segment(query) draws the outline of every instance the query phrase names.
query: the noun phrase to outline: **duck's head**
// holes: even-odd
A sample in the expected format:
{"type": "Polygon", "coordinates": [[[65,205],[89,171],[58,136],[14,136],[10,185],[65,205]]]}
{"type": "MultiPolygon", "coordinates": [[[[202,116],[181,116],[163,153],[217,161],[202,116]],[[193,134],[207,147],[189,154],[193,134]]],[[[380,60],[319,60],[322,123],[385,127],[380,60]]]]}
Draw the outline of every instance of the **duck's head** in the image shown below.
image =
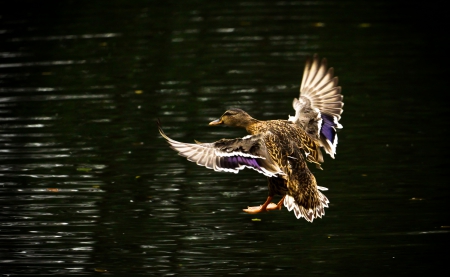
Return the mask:
{"type": "Polygon", "coordinates": [[[221,125],[225,125],[233,127],[240,127],[245,128],[250,124],[256,120],[244,111],[240,109],[229,109],[218,119],[215,120],[209,123],[210,126],[221,125]]]}

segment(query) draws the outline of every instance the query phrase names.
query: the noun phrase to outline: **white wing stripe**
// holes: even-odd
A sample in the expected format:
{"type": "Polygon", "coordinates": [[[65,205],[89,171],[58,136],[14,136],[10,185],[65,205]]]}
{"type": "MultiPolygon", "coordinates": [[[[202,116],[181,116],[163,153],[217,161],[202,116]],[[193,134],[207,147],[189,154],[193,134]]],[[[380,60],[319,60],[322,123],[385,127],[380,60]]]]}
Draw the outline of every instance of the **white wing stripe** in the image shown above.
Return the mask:
{"type": "Polygon", "coordinates": [[[215,152],[216,155],[220,157],[227,157],[238,156],[254,158],[265,159],[264,157],[252,155],[247,153],[237,152],[236,151],[230,152],[223,152],[219,150],[216,149],[215,152]]]}

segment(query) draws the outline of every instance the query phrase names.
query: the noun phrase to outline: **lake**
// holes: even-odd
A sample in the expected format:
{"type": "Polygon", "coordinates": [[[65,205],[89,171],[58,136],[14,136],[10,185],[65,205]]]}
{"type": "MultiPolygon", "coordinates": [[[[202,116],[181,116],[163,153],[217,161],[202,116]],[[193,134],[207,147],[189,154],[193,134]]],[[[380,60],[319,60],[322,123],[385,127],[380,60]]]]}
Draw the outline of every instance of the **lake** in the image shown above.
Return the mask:
{"type": "Polygon", "coordinates": [[[444,97],[447,92],[445,54],[439,8],[430,9],[409,3],[407,8],[391,1],[118,1],[59,1],[55,4],[29,0],[0,6],[0,276],[95,275],[130,276],[314,276],[318,275],[363,276],[435,275],[443,271],[448,259],[450,225],[447,174],[446,119],[448,109],[444,97]],[[219,173],[196,165],[177,155],[159,134],[156,125],[158,118],[169,137],[184,142],[212,142],[220,139],[246,136],[245,130],[207,126],[230,107],[241,108],[257,119],[285,119],[294,114],[292,99],[297,97],[305,60],[315,53],[327,58],[339,79],[345,103],[336,159],[326,156],[322,171],[308,164],[331,203],[324,217],[309,223],[286,210],[250,215],[241,211],[244,207],[262,204],[267,196],[267,179],[253,170],[243,170],[239,174],[219,173]]]}

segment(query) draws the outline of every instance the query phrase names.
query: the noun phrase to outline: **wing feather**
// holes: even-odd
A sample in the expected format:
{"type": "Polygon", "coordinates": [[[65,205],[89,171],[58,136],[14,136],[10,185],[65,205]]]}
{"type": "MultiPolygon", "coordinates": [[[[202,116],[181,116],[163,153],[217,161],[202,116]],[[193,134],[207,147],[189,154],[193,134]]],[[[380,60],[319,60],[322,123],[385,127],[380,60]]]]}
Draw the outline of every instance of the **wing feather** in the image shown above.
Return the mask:
{"type": "Polygon", "coordinates": [[[338,122],[341,118],[343,110],[343,97],[341,93],[341,87],[338,86],[338,78],[334,76],[334,68],[327,68],[327,63],[326,59],[319,60],[318,56],[315,54],[312,60],[308,59],[306,62],[303,76],[300,88],[300,94],[299,99],[294,98],[293,105],[296,112],[294,117],[289,116],[289,121],[296,123],[300,126],[314,139],[318,139],[321,145],[330,156],[334,158],[336,152],[337,140],[336,129],[342,128],[342,125],[338,122]]]}
{"type": "Polygon", "coordinates": [[[273,162],[268,153],[261,136],[246,136],[245,138],[227,139],[222,139],[213,143],[202,143],[196,142],[195,144],[179,142],[168,137],[158,124],[160,134],[166,139],[172,149],[178,152],[181,156],[186,157],[189,161],[194,162],[198,165],[203,166],[216,171],[231,172],[236,173],[245,168],[250,168],[269,177],[275,177],[284,174],[280,168],[273,162]]]}

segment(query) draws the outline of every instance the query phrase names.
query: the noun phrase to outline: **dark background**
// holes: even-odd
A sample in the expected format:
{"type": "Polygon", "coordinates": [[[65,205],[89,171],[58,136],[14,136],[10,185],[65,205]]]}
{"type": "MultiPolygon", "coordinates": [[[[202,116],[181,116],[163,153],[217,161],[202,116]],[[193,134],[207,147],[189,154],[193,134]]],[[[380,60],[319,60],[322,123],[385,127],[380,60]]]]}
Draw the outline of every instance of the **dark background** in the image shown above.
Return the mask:
{"type": "Polygon", "coordinates": [[[229,276],[306,276],[319,275],[366,276],[433,275],[444,271],[448,259],[449,233],[447,166],[447,33],[443,7],[433,2],[418,4],[394,1],[11,1],[0,3],[0,274],[5,275],[64,275],[229,276]],[[266,178],[249,169],[236,174],[217,173],[195,165],[176,155],[158,134],[155,123],[159,117],[167,134],[177,140],[191,142],[195,139],[205,142],[244,136],[243,130],[207,127],[207,123],[221,115],[229,107],[240,107],[258,119],[284,119],[293,114],[292,99],[297,96],[305,59],[315,53],[327,58],[340,80],[345,104],[336,159],[325,158],[322,172],[311,167],[320,185],[330,188],[325,194],[331,202],[324,218],[309,223],[284,210],[255,216],[242,213],[242,208],[263,203],[267,195],[266,178]]]}

